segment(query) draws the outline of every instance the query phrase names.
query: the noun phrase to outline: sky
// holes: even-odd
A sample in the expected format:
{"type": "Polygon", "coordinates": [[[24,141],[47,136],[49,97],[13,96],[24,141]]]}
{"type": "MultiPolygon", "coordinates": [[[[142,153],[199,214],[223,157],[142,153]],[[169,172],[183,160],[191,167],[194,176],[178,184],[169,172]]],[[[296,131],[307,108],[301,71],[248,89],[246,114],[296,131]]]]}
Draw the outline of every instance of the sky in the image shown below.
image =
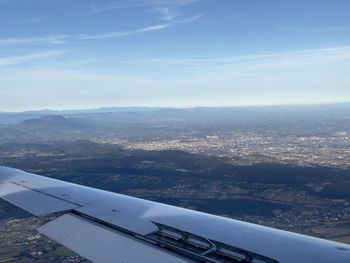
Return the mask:
{"type": "Polygon", "coordinates": [[[151,106],[174,107],[307,104],[350,102],[350,1],[345,0],[144,0],[0,0],[0,111],[15,111],[49,109],[75,109],[120,106],[151,106]]]}

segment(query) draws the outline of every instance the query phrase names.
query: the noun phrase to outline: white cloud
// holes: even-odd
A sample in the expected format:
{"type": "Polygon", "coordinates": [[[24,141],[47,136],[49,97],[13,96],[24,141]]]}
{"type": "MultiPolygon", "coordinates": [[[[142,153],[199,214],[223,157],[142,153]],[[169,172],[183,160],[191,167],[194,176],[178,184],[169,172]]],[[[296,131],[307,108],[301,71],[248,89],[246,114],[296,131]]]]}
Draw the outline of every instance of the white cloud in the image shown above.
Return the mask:
{"type": "Polygon", "coordinates": [[[21,64],[33,61],[34,60],[38,60],[45,59],[62,55],[64,53],[63,51],[53,50],[51,51],[42,52],[34,53],[30,54],[21,56],[15,56],[3,58],[0,58],[0,67],[6,66],[13,65],[21,64]]]}
{"type": "Polygon", "coordinates": [[[105,12],[117,9],[130,8],[143,8],[154,11],[159,14],[159,19],[165,21],[173,23],[173,22],[177,23],[176,20],[184,20],[179,9],[181,8],[203,0],[143,0],[141,1],[136,0],[132,1],[112,1],[106,4],[100,5],[95,4],[97,3],[91,3],[91,9],[88,13],[98,13],[105,12]]]}
{"type": "Polygon", "coordinates": [[[243,55],[223,57],[217,57],[213,58],[207,57],[190,57],[186,58],[176,57],[141,59],[135,62],[140,62],[157,64],[178,65],[180,66],[199,67],[210,70],[229,70],[238,67],[251,68],[271,66],[274,67],[278,66],[299,65],[299,64],[303,65],[312,63],[317,65],[321,61],[324,63],[328,61],[329,63],[333,61],[348,61],[350,58],[350,47],[343,47],[328,48],[318,49],[300,50],[277,53],[260,54],[250,55],[243,55]]]}
{"type": "Polygon", "coordinates": [[[112,38],[135,35],[137,34],[162,30],[176,26],[176,25],[190,23],[195,21],[202,17],[202,15],[195,15],[186,17],[182,17],[178,9],[202,0],[136,0],[134,1],[110,1],[109,3],[101,5],[100,4],[92,3],[90,13],[99,13],[115,9],[128,8],[145,8],[156,11],[160,15],[159,19],[163,21],[162,23],[131,30],[91,34],[90,33],[74,35],[51,35],[35,37],[24,37],[0,39],[0,45],[36,44],[60,44],[69,41],[112,38]]]}
{"type": "Polygon", "coordinates": [[[109,32],[100,34],[90,35],[81,35],[80,38],[84,40],[91,39],[99,39],[120,37],[134,35],[142,33],[163,30],[168,28],[173,27],[179,24],[183,24],[193,22],[199,19],[203,15],[196,15],[188,17],[180,17],[180,13],[178,9],[181,7],[189,5],[201,0],[144,0],[140,1],[136,0],[134,1],[113,1],[107,4],[101,5],[91,4],[91,8],[90,12],[95,13],[99,13],[109,11],[114,9],[129,8],[146,8],[151,9],[155,11],[160,14],[160,19],[166,22],[164,23],[145,27],[133,30],[125,31],[109,32]]]}
{"type": "Polygon", "coordinates": [[[120,73],[116,67],[108,72],[91,72],[91,68],[75,68],[66,66],[70,63],[64,62],[65,66],[53,65],[46,67],[9,68],[1,71],[0,84],[1,95],[0,104],[3,109],[53,108],[92,107],[119,105],[135,105],[200,106],[224,106],[262,104],[311,103],[350,101],[350,78],[348,73],[350,65],[350,47],[338,47],[334,48],[295,51],[273,54],[266,54],[220,58],[180,58],[133,61],[137,63],[152,63],[139,71],[130,64],[128,73],[120,73]],[[190,71],[185,66],[194,66],[190,71]],[[154,70],[153,63],[160,68],[154,70]],[[155,70],[155,74],[147,73],[155,70]]]}
{"type": "Polygon", "coordinates": [[[166,24],[158,24],[160,25],[156,25],[142,28],[134,30],[126,31],[121,31],[105,33],[101,34],[91,35],[83,35],[79,37],[84,40],[93,39],[98,39],[111,38],[127,36],[133,35],[141,33],[148,32],[156,31],[165,29],[171,26],[172,25],[166,24]]]}
{"type": "Polygon", "coordinates": [[[160,19],[166,21],[174,21],[180,17],[181,17],[181,14],[179,9],[185,6],[198,2],[198,0],[178,0],[176,1],[156,1],[158,2],[152,4],[152,8],[157,12],[160,14],[160,19]]]}
{"type": "Polygon", "coordinates": [[[158,31],[173,27],[180,24],[185,24],[197,21],[199,19],[203,16],[201,15],[194,15],[196,16],[186,17],[182,19],[174,20],[169,17],[165,23],[148,26],[141,28],[132,30],[111,32],[96,34],[91,34],[69,35],[57,35],[37,37],[27,38],[16,38],[0,39],[0,45],[21,44],[33,44],[37,43],[54,44],[59,44],[63,43],[67,41],[82,40],[97,39],[101,39],[121,37],[128,36],[149,32],[158,31]]]}
{"type": "Polygon", "coordinates": [[[201,0],[137,0],[129,1],[123,0],[121,1],[111,1],[107,3],[102,4],[98,3],[98,5],[96,2],[91,4],[90,5],[91,10],[88,11],[91,13],[98,13],[105,12],[117,9],[130,8],[177,8],[189,5],[199,1],[201,0]]]}
{"type": "Polygon", "coordinates": [[[338,26],[320,27],[312,27],[314,28],[306,27],[298,27],[292,26],[294,27],[284,27],[283,29],[287,31],[297,32],[314,33],[336,33],[340,32],[349,31],[350,29],[350,27],[346,26],[338,26]]]}
{"type": "Polygon", "coordinates": [[[48,36],[39,37],[19,38],[14,38],[0,39],[0,45],[3,44],[26,44],[39,43],[56,44],[63,43],[67,38],[67,36],[65,35],[52,35],[48,36]]]}
{"type": "Polygon", "coordinates": [[[101,34],[91,35],[81,35],[79,38],[83,40],[96,39],[100,39],[111,38],[127,36],[134,35],[142,33],[156,31],[163,30],[168,28],[173,27],[179,24],[184,24],[193,22],[197,20],[201,17],[201,15],[197,15],[195,16],[189,17],[182,20],[177,21],[169,23],[160,24],[146,27],[128,31],[122,31],[110,32],[101,34]]]}
{"type": "Polygon", "coordinates": [[[179,14],[177,11],[172,9],[173,8],[167,7],[159,7],[155,9],[161,14],[161,19],[167,21],[171,21],[175,19],[179,14]]]}

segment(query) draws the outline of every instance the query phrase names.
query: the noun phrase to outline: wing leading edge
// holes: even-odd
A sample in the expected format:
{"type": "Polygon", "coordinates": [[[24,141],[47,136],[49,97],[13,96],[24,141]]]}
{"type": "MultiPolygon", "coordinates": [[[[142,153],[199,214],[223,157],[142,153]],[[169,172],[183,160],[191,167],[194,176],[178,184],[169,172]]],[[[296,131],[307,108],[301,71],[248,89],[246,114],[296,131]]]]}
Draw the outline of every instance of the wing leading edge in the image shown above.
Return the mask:
{"type": "Polygon", "coordinates": [[[0,197],[38,216],[48,216],[56,218],[40,227],[39,231],[94,262],[237,262],[273,263],[312,262],[333,262],[346,263],[350,262],[350,245],[315,238],[207,214],[109,192],[57,180],[33,174],[10,168],[0,167],[0,197]]]}

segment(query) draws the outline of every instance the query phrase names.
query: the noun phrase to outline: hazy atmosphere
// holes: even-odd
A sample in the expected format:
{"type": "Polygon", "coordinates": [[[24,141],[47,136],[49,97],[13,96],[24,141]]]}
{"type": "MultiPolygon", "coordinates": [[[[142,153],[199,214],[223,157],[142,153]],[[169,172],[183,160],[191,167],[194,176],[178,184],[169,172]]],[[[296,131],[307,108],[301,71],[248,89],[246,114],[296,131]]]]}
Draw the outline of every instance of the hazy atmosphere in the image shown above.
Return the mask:
{"type": "Polygon", "coordinates": [[[0,0],[0,262],[25,263],[48,263],[136,262],[151,263],[175,262],[250,263],[350,263],[350,0],[0,0]]]}
{"type": "Polygon", "coordinates": [[[179,107],[325,103],[350,101],[350,36],[349,1],[339,0],[278,1],[274,0],[263,1],[257,0],[242,1],[230,0],[146,0],[115,1],[55,0],[50,1],[36,0],[0,0],[0,111],[18,111],[48,108],[61,109],[90,108],[108,106],[172,106],[179,107]]]}

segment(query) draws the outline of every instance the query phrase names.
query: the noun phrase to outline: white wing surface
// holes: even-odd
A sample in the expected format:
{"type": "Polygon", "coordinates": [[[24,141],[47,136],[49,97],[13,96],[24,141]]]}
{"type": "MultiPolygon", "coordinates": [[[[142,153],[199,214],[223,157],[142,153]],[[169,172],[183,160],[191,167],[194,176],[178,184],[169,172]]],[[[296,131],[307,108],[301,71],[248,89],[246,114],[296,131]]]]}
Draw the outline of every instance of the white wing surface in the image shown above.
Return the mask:
{"type": "Polygon", "coordinates": [[[218,262],[285,263],[321,262],[350,263],[350,245],[325,240],[279,230],[162,204],[61,181],[5,167],[0,167],[0,197],[28,211],[37,216],[48,216],[52,220],[37,230],[90,260],[98,263],[121,262],[125,263],[140,262],[218,262]]]}

